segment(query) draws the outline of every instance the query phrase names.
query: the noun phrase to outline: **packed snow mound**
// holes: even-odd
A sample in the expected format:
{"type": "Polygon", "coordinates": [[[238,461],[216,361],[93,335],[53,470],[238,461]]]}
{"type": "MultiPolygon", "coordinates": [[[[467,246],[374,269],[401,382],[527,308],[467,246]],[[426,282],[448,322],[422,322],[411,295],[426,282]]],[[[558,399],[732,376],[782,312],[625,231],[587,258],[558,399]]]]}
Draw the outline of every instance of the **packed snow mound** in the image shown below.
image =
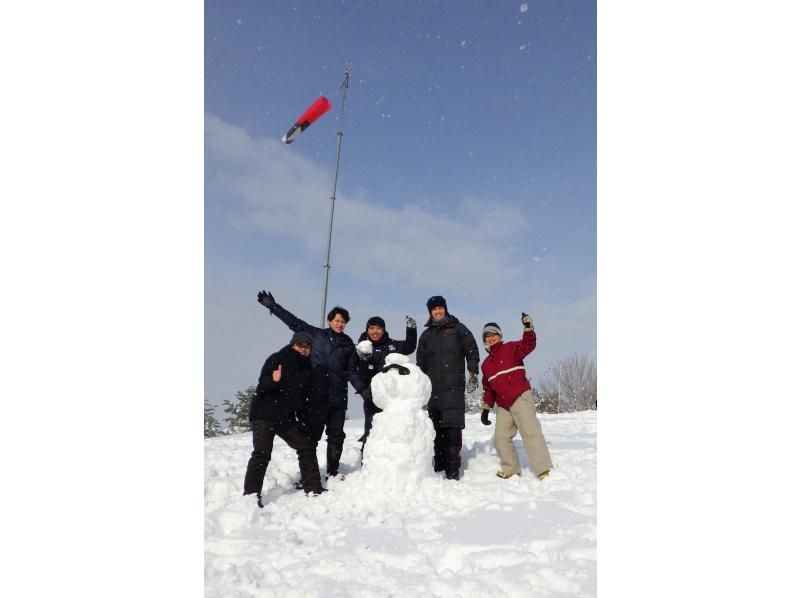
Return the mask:
{"type": "Polygon", "coordinates": [[[386,357],[384,371],[374,377],[371,384],[373,401],[383,411],[374,416],[372,429],[364,448],[362,467],[362,476],[356,481],[365,491],[391,493],[406,493],[418,491],[420,479],[435,477],[432,468],[434,429],[426,411],[421,408],[427,403],[431,393],[431,380],[404,355],[393,353],[386,357]]]}
{"type": "Polygon", "coordinates": [[[407,356],[396,353],[390,353],[385,360],[384,370],[387,366],[396,365],[401,366],[402,370],[393,368],[378,374],[373,378],[371,388],[374,402],[378,408],[403,411],[412,408],[420,409],[428,402],[432,389],[430,379],[420,369],[417,365],[411,363],[407,356]]]}

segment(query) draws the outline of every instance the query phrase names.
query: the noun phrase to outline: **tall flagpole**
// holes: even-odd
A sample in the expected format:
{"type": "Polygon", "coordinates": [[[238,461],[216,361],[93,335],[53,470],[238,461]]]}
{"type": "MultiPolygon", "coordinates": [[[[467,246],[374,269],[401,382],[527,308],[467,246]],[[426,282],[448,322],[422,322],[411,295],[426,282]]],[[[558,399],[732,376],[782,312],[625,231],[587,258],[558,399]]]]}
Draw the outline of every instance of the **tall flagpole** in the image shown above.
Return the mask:
{"type": "Polygon", "coordinates": [[[340,125],[338,133],[336,159],[330,208],[330,214],[328,235],[327,252],[324,267],[324,284],[322,304],[321,323],[321,327],[325,329],[326,321],[326,312],[328,284],[330,265],[330,258],[332,237],[334,210],[341,149],[343,134],[343,122],[346,98],[349,87],[350,69],[349,63],[346,63],[344,69],[345,77],[341,87],[343,90],[342,103],[339,121],[340,125]]]}

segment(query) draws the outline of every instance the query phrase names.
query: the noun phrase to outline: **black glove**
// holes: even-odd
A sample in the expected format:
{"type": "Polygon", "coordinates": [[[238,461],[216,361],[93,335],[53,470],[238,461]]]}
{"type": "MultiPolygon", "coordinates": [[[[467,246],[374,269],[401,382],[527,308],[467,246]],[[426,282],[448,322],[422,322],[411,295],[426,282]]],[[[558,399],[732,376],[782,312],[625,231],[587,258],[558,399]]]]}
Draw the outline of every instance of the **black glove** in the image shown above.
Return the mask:
{"type": "Polygon", "coordinates": [[[491,425],[491,423],[489,419],[489,410],[487,409],[483,409],[481,415],[481,422],[485,425],[491,425]]]}
{"type": "Polygon", "coordinates": [[[523,324],[525,330],[528,330],[533,328],[533,324],[531,316],[523,312],[522,311],[522,316],[521,320],[523,324]]]}
{"type": "Polygon", "coordinates": [[[470,374],[470,376],[466,386],[466,390],[469,394],[473,392],[477,389],[478,383],[478,379],[476,374],[470,374]]]}
{"type": "Polygon", "coordinates": [[[407,328],[410,328],[415,329],[416,327],[416,322],[412,317],[408,316],[406,316],[406,324],[407,328]]]}
{"type": "Polygon", "coordinates": [[[272,310],[276,303],[273,295],[262,290],[258,294],[258,302],[268,309],[272,310]]]}

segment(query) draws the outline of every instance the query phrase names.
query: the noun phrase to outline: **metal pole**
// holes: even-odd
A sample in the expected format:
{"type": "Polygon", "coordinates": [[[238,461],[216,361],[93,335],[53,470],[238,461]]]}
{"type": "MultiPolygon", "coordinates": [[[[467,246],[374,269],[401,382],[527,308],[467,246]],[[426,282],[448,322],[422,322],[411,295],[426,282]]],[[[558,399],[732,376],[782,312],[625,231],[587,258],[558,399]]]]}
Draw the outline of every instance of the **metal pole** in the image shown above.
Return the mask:
{"type": "Polygon", "coordinates": [[[330,265],[330,258],[332,237],[334,210],[342,141],[343,135],[343,122],[346,96],[349,88],[350,68],[349,62],[344,66],[345,78],[342,84],[343,92],[339,123],[336,158],[331,201],[326,259],[324,265],[324,283],[321,318],[321,327],[325,329],[328,284],[330,265]]]}

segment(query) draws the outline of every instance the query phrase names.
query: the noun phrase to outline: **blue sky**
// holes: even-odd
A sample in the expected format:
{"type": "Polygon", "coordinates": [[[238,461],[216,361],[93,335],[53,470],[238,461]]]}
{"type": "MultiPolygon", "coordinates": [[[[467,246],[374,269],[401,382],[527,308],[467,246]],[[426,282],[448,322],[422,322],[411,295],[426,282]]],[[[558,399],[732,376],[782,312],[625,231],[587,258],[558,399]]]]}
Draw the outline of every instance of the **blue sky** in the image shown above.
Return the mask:
{"type": "Polygon", "coordinates": [[[256,381],[262,359],[288,341],[288,330],[255,302],[256,292],[264,287],[297,316],[319,326],[325,249],[339,117],[344,63],[351,60],[351,82],[344,118],[344,137],[337,193],[328,305],[344,304],[353,318],[346,331],[356,339],[370,315],[383,315],[391,336],[402,336],[405,313],[425,324],[425,300],[434,293],[446,296],[451,313],[466,323],[478,338],[484,322],[498,321],[509,340],[518,337],[520,311],[532,313],[539,336],[537,351],[525,361],[535,384],[552,362],[576,352],[596,355],[596,23],[594,2],[223,2],[212,0],[205,4],[205,355],[205,397],[215,405],[256,381]],[[335,106],[288,147],[279,140],[304,109],[322,93],[335,106]]]}

